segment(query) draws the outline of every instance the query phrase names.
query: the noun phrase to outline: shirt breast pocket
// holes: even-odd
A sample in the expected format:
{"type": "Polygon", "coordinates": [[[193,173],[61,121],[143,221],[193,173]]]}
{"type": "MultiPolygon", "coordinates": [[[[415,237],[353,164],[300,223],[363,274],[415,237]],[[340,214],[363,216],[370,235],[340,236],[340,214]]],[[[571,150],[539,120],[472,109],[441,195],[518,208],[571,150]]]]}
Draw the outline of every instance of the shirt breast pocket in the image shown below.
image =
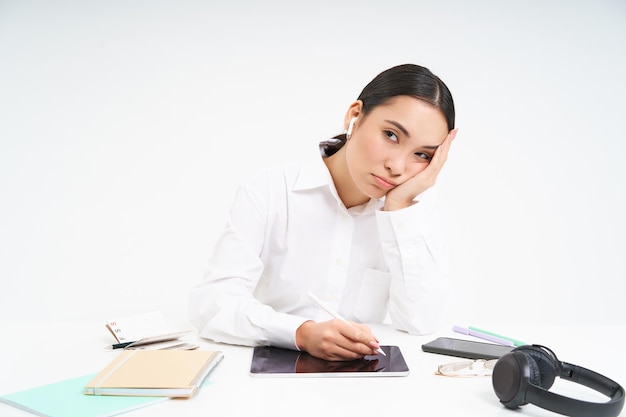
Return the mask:
{"type": "Polygon", "coordinates": [[[364,272],[363,279],[356,300],[354,315],[358,321],[366,323],[379,323],[383,321],[386,315],[388,299],[389,299],[389,288],[391,280],[391,273],[366,268],[364,272]]]}

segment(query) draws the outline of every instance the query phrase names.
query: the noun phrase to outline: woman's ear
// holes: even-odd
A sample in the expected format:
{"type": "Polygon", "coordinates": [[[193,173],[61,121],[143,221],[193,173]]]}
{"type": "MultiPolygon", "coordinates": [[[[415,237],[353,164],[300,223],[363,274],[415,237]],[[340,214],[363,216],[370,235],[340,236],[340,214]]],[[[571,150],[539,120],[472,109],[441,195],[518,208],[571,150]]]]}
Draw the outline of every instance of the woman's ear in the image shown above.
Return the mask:
{"type": "Polygon", "coordinates": [[[344,120],[344,131],[348,129],[352,119],[357,118],[362,115],[363,102],[361,100],[357,100],[350,105],[345,115],[344,120]]]}

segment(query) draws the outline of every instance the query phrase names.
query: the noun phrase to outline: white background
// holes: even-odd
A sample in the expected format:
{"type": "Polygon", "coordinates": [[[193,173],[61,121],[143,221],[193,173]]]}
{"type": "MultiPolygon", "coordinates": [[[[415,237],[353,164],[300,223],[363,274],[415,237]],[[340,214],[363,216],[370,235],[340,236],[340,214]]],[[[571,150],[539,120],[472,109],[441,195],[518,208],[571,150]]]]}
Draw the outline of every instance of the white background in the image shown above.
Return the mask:
{"type": "Polygon", "coordinates": [[[211,249],[221,230],[236,187],[258,168],[307,157],[319,141],[342,131],[344,112],[367,82],[387,67],[409,62],[427,66],[447,83],[455,98],[459,133],[439,182],[440,207],[450,251],[458,301],[450,319],[459,324],[505,323],[626,323],[626,184],[625,144],[626,4],[622,1],[364,1],[70,1],[0,0],[0,315],[9,318],[65,320],[77,317],[102,320],[159,309],[171,320],[186,321],[188,292],[200,280],[211,249]]]}

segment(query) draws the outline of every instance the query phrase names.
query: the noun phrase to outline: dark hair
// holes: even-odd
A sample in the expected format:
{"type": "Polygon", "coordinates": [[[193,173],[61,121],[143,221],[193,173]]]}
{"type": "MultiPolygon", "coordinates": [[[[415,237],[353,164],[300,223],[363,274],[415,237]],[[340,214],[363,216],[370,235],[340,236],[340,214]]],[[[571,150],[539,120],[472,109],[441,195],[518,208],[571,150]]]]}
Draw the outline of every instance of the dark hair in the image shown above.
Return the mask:
{"type": "MultiPolygon", "coordinates": [[[[404,64],[387,69],[379,74],[365,86],[358,98],[362,103],[362,113],[365,117],[376,107],[384,104],[394,97],[403,95],[413,97],[426,102],[440,109],[446,120],[449,131],[455,128],[455,110],[452,95],[445,83],[427,68],[413,64],[404,64]]],[[[341,134],[334,137],[334,141],[326,143],[326,156],[330,156],[336,152],[346,143],[346,134],[341,134]]]]}

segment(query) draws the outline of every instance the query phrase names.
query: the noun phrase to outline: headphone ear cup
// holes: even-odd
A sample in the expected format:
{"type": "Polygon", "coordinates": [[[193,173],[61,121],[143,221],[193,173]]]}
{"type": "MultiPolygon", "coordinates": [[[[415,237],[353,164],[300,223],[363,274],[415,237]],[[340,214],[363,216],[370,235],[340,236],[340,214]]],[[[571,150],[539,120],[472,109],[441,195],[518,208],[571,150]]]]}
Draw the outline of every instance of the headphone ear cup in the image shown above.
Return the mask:
{"type": "Polygon", "coordinates": [[[539,346],[526,345],[519,347],[504,355],[499,359],[494,367],[492,375],[492,382],[495,393],[500,400],[507,408],[514,409],[526,404],[526,391],[529,384],[535,385],[547,390],[553,385],[559,368],[558,362],[555,357],[550,354],[539,346]]]}
{"type": "Polygon", "coordinates": [[[557,365],[556,360],[543,349],[539,347],[529,345],[520,347],[517,351],[526,356],[528,365],[530,369],[530,382],[534,385],[538,386],[547,390],[554,384],[557,374],[558,365],[557,365]]]}
{"type": "Polygon", "coordinates": [[[529,370],[529,378],[528,383],[538,386],[542,386],[542,378],[540,369],[534,357],[530,354],[526,352],[518,352],[525,357],[527,366],[529,370]]]}
{"type": "Polygon", "coordinates": [[[499,358],[494,367],[492,374],[492,383],[495,394],[503,405],[508,408],[513,409],[525,404],[525,389],[527,385],[525,381],[523,368],[526,367],[527,357],[513,350],[499,358]]]}

